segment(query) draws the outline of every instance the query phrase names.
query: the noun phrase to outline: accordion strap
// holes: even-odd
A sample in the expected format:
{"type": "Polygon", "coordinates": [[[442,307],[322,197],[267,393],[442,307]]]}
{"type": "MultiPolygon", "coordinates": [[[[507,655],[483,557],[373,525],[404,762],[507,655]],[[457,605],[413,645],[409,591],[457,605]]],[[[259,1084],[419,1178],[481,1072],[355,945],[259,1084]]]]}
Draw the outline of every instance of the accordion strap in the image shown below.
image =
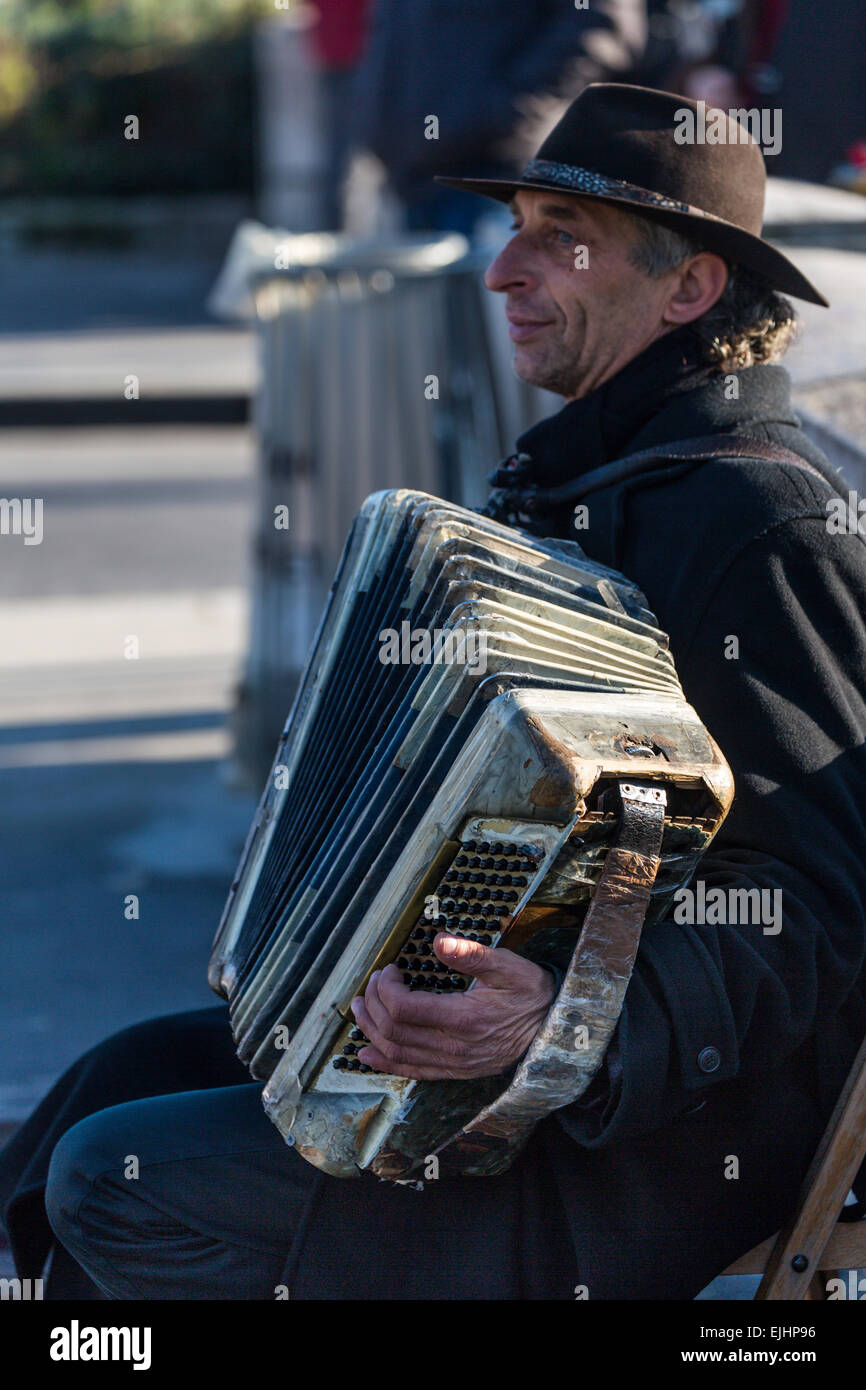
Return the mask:
{"type": "Polygon", "coordinates": [[[518,514],[531,518],[540,518],[557,508],[575,504],[590,494],[641,476],[647,478],[680,465],[684,470],[714,459],[741,459],[796,467],[844,496],[844,488],[834,469],[828,474],[813,465],[792,450],[768,441],[728,433],[690,438],[651,447],[606,463],[577,476],[558,486],[543,489],[527,480],[526,466],[521,467],[519,461],[523,456],[516,456],[515,480],[512,485],[502,482],[492,493],[485,512],[498,518],[518,514]]]}
{"type": "Polygon", "coordinates": [[[666,800],[664,789],[651,784],[619,783],[622,812],[617,838],[608,852],[569,965],[551,1009],[505,1091],[483,1109],[439,1150],[449,1169],[453,1159],[456,1171],[492,1174],[505,1168],[542,1118],[578,1099],[598,1071],[618,1021],[634,964],[654,881],[660,864],[666,800]]]}
{"type": "Polygon", "coordinates": [[[569,501],[642,474],[649,474],[672,463],[698,464],[714,459],[741,459],[793,466],[810,474],[826,485],[834,486],[831,478],[792,450],[770,442],[732,435],[717,435],[693,438],[649,448],[602,465],[573,480],[559,489],[539,490],[537,496],[548,502],[567,492],[569,501]]]}

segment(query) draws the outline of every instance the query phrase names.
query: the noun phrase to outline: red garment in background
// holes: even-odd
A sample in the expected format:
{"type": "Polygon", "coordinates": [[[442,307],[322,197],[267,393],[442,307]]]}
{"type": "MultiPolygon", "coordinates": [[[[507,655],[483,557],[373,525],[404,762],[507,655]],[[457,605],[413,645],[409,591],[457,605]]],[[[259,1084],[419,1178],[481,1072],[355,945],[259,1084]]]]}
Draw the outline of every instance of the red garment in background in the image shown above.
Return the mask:
{"type": "Polygon", "coordinates": [[[366,36],[370,0],[313,0],[313,4],[319,15],[318,22],[312,27],[311,36],[315,54],[321,66],[328,69],[352,68],[358,61],[362,52],[366,36]]]}
{"type": "Polygon", "coordinates": [[[759,6],[758,16],[753,33],[752,41],[747,58],[747,66],[771,61],[781,32],[788,15],[791,0],[764,0],[759,6]]]}

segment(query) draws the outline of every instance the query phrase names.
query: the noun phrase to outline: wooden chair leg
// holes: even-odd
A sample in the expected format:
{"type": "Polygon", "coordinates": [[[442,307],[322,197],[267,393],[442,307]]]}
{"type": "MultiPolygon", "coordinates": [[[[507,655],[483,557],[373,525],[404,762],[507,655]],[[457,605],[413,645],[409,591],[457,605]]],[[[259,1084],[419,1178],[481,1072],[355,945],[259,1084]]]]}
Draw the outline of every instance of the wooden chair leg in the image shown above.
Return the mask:
{"type": "Polygon", "coordinates": [[[827,1297],[826,1288],[826,1279],[832,1276],[829,1274],[815,1273],[810,1281],[803,1297],[805,1301],[826,1301],[827,1297]]]}
{"type": "Polygon", "coordinates": [[[767,1263],[763,1278],[756,1295],[757,1301],[802,1299],[808,1297],[831,1234],[866,1151],[866,1043],[864,1039],[803,1185],[799,1202],[791,1224],[779,1234],[767,1263]]]}

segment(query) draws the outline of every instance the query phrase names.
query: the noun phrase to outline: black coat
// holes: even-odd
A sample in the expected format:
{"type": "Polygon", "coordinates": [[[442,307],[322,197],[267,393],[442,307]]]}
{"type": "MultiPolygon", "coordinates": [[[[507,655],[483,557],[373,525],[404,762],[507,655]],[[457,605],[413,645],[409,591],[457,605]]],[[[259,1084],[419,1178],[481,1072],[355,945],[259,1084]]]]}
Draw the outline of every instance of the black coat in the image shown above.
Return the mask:
{"type": "MultiPolygon", "coordinates": [[[[732,811],[697,873],[709,886],[782,889],[780,933],[766,935],[761,926],[688,926],[666,921],[646,931],[597,1100],[569,1107],[543,1127],[572,1228],[577,1262],[590,1297],[693,1296],[710,1277],[783,1222],[866,1027],[866,545],[858,534],[829,534],[827,503],[833,488],[797,467],[725,459],[643,475],[587,495],[588,528],[575,533],[571,507],[550,513],[542,529],[577,540],[592,558],[623,571],[642,588],[669,639],[684,691],[729,760],[737,786],[732,811]]],[[[679,330],[649,347],[610,382],[529,431],[517,443],[532,459],[531,482],[555,486],[605,462],[662,443],[719,433],[775,442],[792,450],[832,478],[832,469],[803,432],[791,405],[789,374],[779,365],[757,365],[730,377],[700,368],[688,330],[679,330]]]]}

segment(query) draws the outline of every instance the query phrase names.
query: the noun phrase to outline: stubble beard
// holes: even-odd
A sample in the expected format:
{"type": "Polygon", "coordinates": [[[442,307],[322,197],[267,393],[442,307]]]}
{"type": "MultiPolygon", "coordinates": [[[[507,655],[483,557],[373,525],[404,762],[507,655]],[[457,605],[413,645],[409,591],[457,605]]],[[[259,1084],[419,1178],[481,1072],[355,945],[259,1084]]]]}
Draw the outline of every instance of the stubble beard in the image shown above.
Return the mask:
{"type": "Polygon", "coordinates": [[[585,316],[580,315],[578,320],[571,324],[573,335],[578,341],[570,344],[567,339],[568,324],[561,325],[561,333],[536,356],[528,352],[526,363],[521,365],[519,348],[515,348],[512,361],[513,368],[517,376],[529,384],[569,400],[578,397],[585,382],[586,366],[580,360],[582,355],[578,347],[586,329],[585,316]]]}
{"type": "Polygon", "coordinates": [[[519,352],[515,351],[512,364],[515,374],[522,380],[531,385],[568,399],[578,395],[583,376],[574,359],[567,354],[562,346],[560,351],[541,360],[530,360],[522,365],[519,360],[519,352]]]}

